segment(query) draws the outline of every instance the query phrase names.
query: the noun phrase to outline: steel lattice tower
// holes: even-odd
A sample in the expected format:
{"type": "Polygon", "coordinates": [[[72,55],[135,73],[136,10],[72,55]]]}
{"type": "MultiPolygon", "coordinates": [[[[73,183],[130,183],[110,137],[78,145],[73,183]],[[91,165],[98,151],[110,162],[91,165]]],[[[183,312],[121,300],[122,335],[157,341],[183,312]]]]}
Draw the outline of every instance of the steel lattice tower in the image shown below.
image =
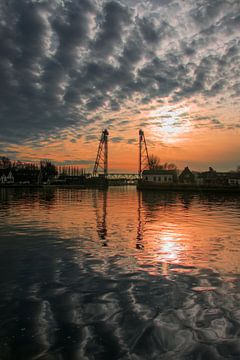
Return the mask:
{"type": "Polygon", "coordinates": [[[107,129],[106,129],[102,131],[102,133],[99,144],[97,154],[93,171],[93,176],[96,176],[98,172],[100,169],[103,170],[105,178],[108,174],[108,137],[109,133],[107,129]]]}
{"type": "Polygon", "coordinates": [[[144,133],[140,128],[139,133],[139,169],[138,174],[140,179],[142,175],[142,171],[146,169],[149,169],[149,158],[147,146],[145,137],[144,133]]]}

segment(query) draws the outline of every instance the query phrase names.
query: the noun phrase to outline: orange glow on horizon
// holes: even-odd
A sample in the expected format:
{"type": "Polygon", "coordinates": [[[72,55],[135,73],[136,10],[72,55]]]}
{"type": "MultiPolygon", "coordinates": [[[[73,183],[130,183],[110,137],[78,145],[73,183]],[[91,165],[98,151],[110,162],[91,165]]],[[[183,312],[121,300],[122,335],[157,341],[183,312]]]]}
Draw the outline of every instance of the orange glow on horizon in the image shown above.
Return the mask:
{"type": "Polygon", "coordinates": [[[95,159],[102,128],[109,128],[109,169],[114,172],[119,171],[137,172],[138,166],[138,129],[142,128],[145,132],[149,153],[160,157],[161,162],[174,162],[180,169],[187,165],[196,170],[203,170],[211,166],[226,170],[235,169],[239,162],[240,145],[239,138],[239,128],[230,124],[237,124],[237,109],[229,113],[227,108],[217,112],[219,120],[214,117],[215,112],[210,107],[203,110],[194,101],[184,102],[177,106],[167,103],[161,104],[154,102],[150,105],[140,106],[139,111],[134,114],[133,110],[126,111],[124,109],[117,113],[107,114],[105,123],[101,118],[94,126],[88,126],[82,131],[77,132],[78,138],[74,138],[72,133],[67,134],[63,139],[42,141],[36,149],[30,145],[16,146],[12,145],[9,150],[18,152],[18,158],[36,161],[40,159],[49,159],[59,163],[74,162],[91,171],[95,159]],[[111,117],[116,118],[115,123],[109,125],[107,122],[111,117]],[[95,138],[86,140],[85,135],[93,133],[95,138]]]}

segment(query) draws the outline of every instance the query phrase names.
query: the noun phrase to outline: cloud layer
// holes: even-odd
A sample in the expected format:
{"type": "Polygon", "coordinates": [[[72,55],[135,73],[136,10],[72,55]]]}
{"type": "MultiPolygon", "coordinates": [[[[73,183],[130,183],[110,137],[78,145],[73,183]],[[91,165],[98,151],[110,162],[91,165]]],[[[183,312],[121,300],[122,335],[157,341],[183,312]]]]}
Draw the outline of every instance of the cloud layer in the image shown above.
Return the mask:
{"type": "MultiPolygon", "coordinates": [[[[239,69],[240,57],[240,4],[238,0],[193,0],[185,1],[147,0],[126,0],[116,1],[94,0],[10,0],[0,2],[0,41],[1,47],[0,70],[0,121],[1,125],[0,142],[4,144],[20,144],[24,141],[36,146],[44,140],[53,141],[58,137],[64,140],[70,133],[73,143],[79,137],[78,132],[88,127],[88,134],[85,140],[96,139],[97,128],[109,114],[128,108],[130,112],[154,100],[160,102],[165,99],[172,104],[200,95],[207,104],[212,98],[221,102],[236,101],[240,93],[239,69]]],[[[129,120],[120,118],[118,124],[119,130],[127,128],[129,120]]],[[[221,126],[218,119],[211,118],[211,125],[221,126]]],[[[195,123],[204,124],[204,119],[193,118],[195,123]]],[[[114,137],[113,142],[119,142],[122,138],[114,137]]],[[[134,139],[126,139],[131,143],[134,139]]]]}

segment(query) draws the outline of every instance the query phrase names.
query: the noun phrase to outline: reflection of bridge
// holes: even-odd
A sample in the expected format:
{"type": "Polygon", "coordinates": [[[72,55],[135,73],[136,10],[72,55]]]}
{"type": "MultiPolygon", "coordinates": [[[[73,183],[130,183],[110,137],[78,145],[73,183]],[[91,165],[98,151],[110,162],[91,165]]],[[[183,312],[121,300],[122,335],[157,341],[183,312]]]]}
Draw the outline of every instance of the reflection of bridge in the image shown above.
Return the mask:
{"type": "MultiPolygon", "coordinates": [[[[103,246],[108,246],[108,223],[107,219],[108,209],[108,190],[105,189],[97,192],[93,192],[93,207],[95,208],[96,216],[97,231],[99,239],[103,246]]],[[[143,237],[144,227],[145,221],[144,216],[142,213],[143,206],[142,205],[142,192],[138,191],[137,193],[138,197],[137,208],[137,224],[136,245],[136,249],[140,250],[144,250],[143,237]]],[[[129,174],[131,175],[135,175],[137,174],[129,174]]]]}

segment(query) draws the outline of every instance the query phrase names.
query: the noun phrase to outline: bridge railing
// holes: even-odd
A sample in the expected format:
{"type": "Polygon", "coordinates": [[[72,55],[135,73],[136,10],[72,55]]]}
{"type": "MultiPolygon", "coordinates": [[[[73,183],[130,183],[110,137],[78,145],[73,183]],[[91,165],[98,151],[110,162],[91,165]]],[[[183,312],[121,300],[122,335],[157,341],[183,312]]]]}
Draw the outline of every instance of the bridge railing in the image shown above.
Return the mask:
{"type": "Polygon", "coordinates": [[[119,179],[128,180],[137,180],[138,178],[138,174],[134,173],[111,173],[107,175],[107,179],[110,180],[121,180],[119,179]]]}

